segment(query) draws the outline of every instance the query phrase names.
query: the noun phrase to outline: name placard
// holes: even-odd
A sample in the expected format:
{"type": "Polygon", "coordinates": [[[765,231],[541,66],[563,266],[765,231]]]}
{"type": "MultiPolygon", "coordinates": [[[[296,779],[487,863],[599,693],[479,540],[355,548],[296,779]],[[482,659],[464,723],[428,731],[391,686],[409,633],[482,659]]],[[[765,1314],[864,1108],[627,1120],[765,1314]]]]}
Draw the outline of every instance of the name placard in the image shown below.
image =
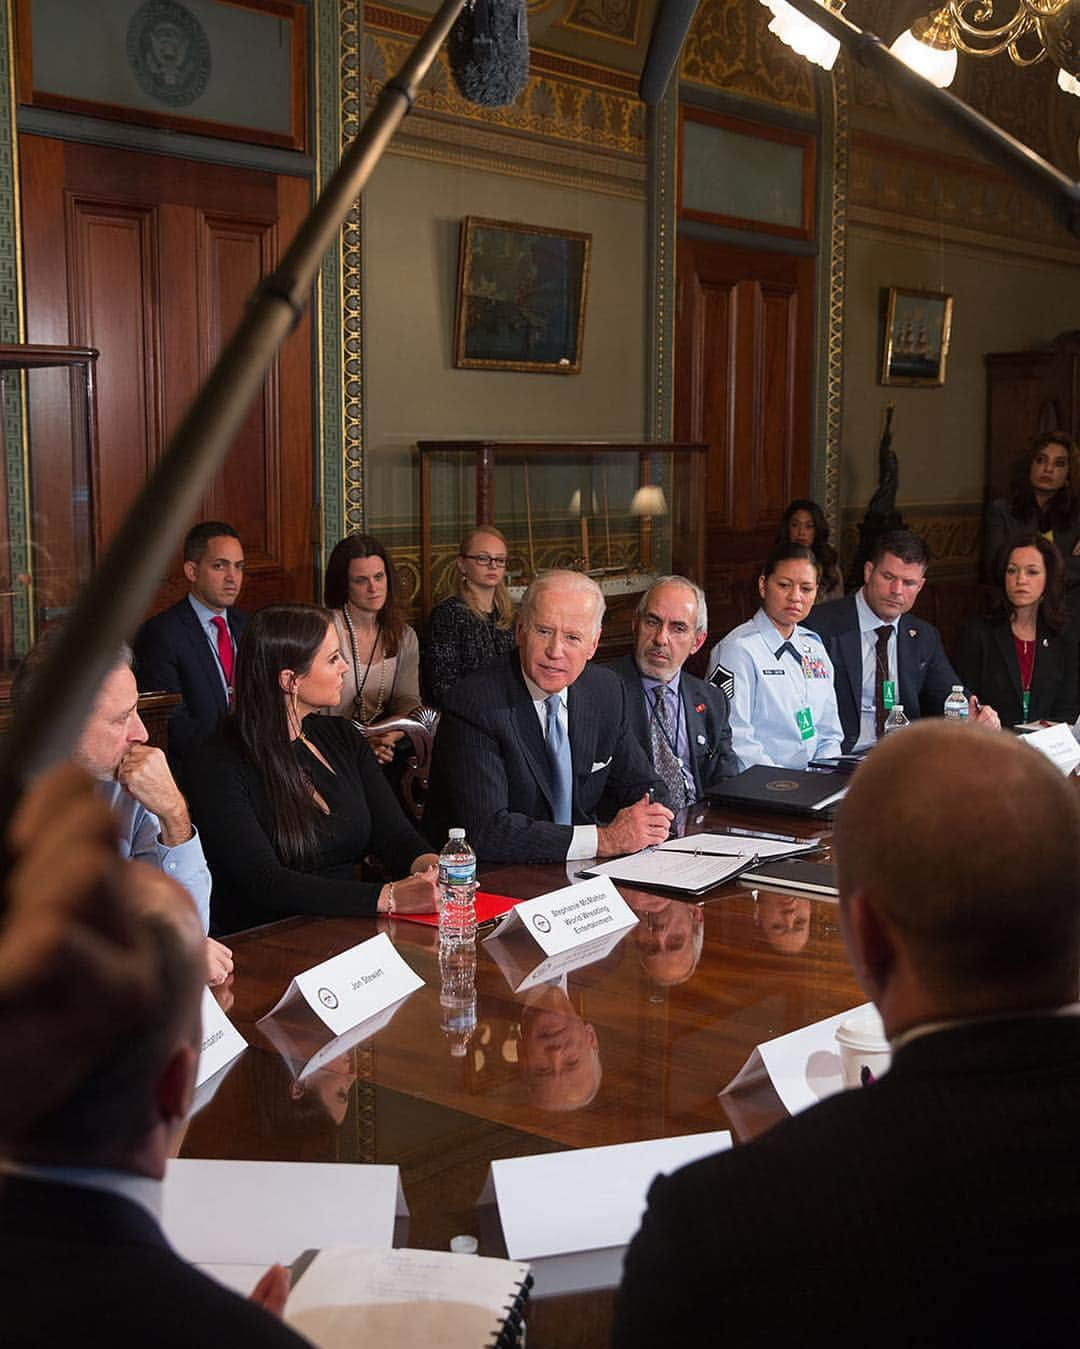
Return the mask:
{"type": "Polygon", "coordinates": [[[595,940],[599,937],[635,926],[638,919],[619,894],[610,878],[602,876],[588,879],[540,897],[519,903],[493,934],[502,937],[522,928],[533,937],[547,956],[555,956],[595,940]]]}
{"type": "Polygon", "coordinates": [[[248,1044],[225,1015],[208,987],[204,987],[202,992],[201,1019],[202,1026],[200,1052],[195,1087],[199,1087],[242,1052],[248,1044]]]}
{"type": "Polygon", "coordinates": [[[339,1035],[371,1017],[423,985],[423,981],[400,956],[385,932],[379,934],[296,976],[270,1014],[276,1013],[297,991],[335,1035],[339,1035]]]}

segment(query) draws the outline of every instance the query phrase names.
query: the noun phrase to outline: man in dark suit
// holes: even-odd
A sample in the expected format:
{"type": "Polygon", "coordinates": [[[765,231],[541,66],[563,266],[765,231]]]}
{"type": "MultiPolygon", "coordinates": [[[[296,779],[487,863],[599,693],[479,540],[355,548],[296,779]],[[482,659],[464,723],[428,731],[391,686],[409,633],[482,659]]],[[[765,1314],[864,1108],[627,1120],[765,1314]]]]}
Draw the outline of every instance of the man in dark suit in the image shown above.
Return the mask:
{"type": "Polygon", "coordinates": [[[182,703],[170,717],[168,727],[168,758],[176,778],[183,786],[184,768],[191,752],[215,731],[231,703],[236,647],[248,615],[234,610],[243,582],[244,554],[238,535],[230,525],[217,521],[206,521],[194,526],[184,541],[184,572],[191,588],[187,596],[143,624],[134,641],[136,675],[140,692],[165,691],[182,694],[182,703]]]}
{"type": "MultiPolygon", "coordinates": [[[[962,684],[944,652],[940,636],[932,625],[908,614],[923,587],[930,554],[920,536],[904,530],[881,534],[864,569],[864,583],[858,593],[814,607],[803,623],[822,636],[834,668],[834,683],[844,736],[843,752],[867,749],[879,739],[888,713],[898,703],[911,722],[925,715],[942,715],[945,701],[954,685],[962,684]]],[[[992,707],[980,706],[973,697],[968,700],[971,719],[996,728],[1000,723],[992,707]]]]}
{"type": "Polygon", "coordinates": [[[635,650],[610,666],[628,686],[630,727],[668,789],[668,805],[675,809],[705,798],[716,784],[738,772],[738,761],[732,749],[727,696],[721,689],[684,671],[685,660],[699,649],[707,636],[707,607],[702,589],[683,576],[662,576],[639,601],[633,624],[635,650]]]}
{"type": "Polygon", "coordinates": [[[7,1150],[0,1186],[0,1296],[4,1304],[2,1340],[25,1349],[58,1345],[74,1338],[82,1343],[179,1347],[194,1344],[256,1345],[295,1349],[306,1343],[268,1313],[281,1310],[287,1290],[285,1271],[275,1266],[247,1302],[189,1266],[172,1251],[160,1229],[161,1187],[166,1161],[191,1102],[201,1034],[200,1001],[203,972],[200,926],[186,893],[168,877],[138,863],[125,863],[133,882],[134,924],[154,966],[153,983],[144,1005],[130,1018],[123,1041],[101,1057],[92,1071],[7,1150]]]}
{"type": "Polygon", "coordinates": [[[516,632],[518,653],[504,662],[484,669],[457,684],[447,697],[436,738],[429,796],[422,825],[437,847],[450,827],[463,826],[478,857],[485,861],[554,862],[633,852],[667,838],[672,813],[648,795],[663,788],[629,728],[627,687],[609,670],[588,664],[598,645],[604,602],[599,586],[580,573],[553,571],[532,582],[521,603],[516,632]]]}
{"type": "Polygon", "coordinates": [[[730,1344],[931,1345],[1014,1343],[1029,1337],[1033,1316],[1049,1340],[1072,1336],[1080,1306],[1080,1173],[1075,1154],[1080,1122],[1080,809],[1075,789],[1047,760],[1014,739],[937,721],[923,723],[885,741],[855,774],[835,829],[841,926],[855,971],[881,1015],[894,1055],[891,1069],[870,1085],[842,1092],[777,1125],[758,1139],[654,1181],[641,1229],[629,1248],[616,1315],[616,1348],[703,1343],[718,1330],[730,1344]]]}

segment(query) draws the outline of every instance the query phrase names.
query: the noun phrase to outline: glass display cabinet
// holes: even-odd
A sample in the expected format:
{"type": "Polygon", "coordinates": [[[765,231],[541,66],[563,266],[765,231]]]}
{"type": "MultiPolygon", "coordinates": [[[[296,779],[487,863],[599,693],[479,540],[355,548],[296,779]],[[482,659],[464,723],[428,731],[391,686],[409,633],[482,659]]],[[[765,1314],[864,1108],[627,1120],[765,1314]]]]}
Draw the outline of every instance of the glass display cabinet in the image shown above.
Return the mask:
{"type": "Polygon", "coordinates": [[[495,524],[508,539],[507,585],[516,601],[536,574],[555,568],[577,569],[593,577],[604,591],[608,609],[604,646],[609,655],[613,640],[625,644],[629,634],[629,615],[656,576],[675,571],[700,579],[703,572],[704,443],[649,441],[533,441],[467,439],[418,442],[420,463],[421,597],[423,616],[451,591],[455,559],[462,536],[475,525],[495,524]]]}
{"type": "Polygon", "coordinates": [[[91,348],[36,345],[0,345],[0,433],[4,443],[0,458],[5,516],[4,545],[0,552],[0,643],[0,691],[6,690],[15,667],[44,626],[65,614],[91,569],[94,551],[91,481],[97,456],[94,369],[99,353],[91,348]]]}

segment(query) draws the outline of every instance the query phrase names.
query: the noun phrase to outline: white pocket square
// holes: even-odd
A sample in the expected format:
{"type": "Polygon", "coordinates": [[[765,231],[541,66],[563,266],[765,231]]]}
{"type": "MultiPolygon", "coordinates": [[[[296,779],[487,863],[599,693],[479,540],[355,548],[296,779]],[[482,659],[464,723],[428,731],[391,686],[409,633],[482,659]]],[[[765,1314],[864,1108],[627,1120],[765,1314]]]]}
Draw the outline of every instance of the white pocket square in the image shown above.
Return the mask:
{"type": "Polygon", "coordinates": [[[612,760],[610,755],[609,758],[602,762],[593,762],[590,772],[594,773],[602,770],[609,766],[612,760]]]}

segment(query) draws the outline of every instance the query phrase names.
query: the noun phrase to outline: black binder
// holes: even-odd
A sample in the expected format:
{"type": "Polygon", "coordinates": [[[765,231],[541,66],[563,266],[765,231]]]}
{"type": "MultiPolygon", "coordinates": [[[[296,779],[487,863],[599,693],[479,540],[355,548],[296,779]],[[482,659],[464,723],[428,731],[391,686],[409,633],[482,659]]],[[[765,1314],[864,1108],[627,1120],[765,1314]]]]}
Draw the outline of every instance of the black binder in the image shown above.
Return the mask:
{"type": "Polygon", "coordinates": [[[731,778],[724,780],[709,795],[711,805],[763,810],[780,813],[826,817],[843,796],[850,784],[850,776],[843,773],[793,770],[756,765],[731,778]]]}

